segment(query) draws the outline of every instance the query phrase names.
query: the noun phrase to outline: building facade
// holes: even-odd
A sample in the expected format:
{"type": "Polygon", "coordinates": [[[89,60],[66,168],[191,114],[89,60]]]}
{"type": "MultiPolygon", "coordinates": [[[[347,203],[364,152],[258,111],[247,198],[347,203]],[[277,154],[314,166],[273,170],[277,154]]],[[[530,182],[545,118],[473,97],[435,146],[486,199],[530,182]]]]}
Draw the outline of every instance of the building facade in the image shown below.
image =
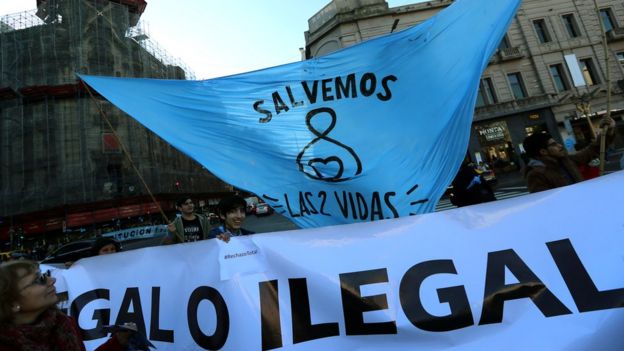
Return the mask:
{"type": "MultiPolygon", "coordinates": [[[[482,76],[470,138],[469,151],[473,160],[489,162],[500,172],[518,172],[521,167],[522,140],[528,135],[539,130],[548,131],[571,151],[582,147],[593,138],[592,128],[587,117],[595,124],[607,110],[607,77],[611,80],[611,111],[621,130],[624,105],[624,27],[624,2],[612,0],[599,0],[599,15],[592,1],[570,0],[524,0],[507,33],[482,76]],[[602,23],[606,30],[608,53],[606,57],[602,37],[602,23]]],[[[335,0],[309,19],[309,29],[306,33],[306,56],[310,58],[321,56],[342,48],[423,22],[451,4],[453,0],[437,0],[392,8],[383,0],[335,0]]],[[[616,143],[622,147],[622,141],[618,139],[616,143]]]]}
{"type": "Polygon", "coordinates": [[[20,227],[28,234],[88,225],[95,222],[156,212],[134,167],[138,169],[153,193],[160,198],[172,198],[184,193],[224,192],[232,189],[195,162],[178,151],[102,98],[91,96],[76,74],[176,79],[186,79],[190,73],[151,41],[140,25],[139,20],[147,4],[145,0],[37,0],[38,10],[0,17],[0,239],[6,239],[10,227],[20,227]],[[99,104],[119,136],[120,144],[103,118],[99,104]],[[121,150],[123,144],[134,161],[129,161],[121,150]],[[133,205],[133,210],[124,212],[119,208],[133,205]]]}

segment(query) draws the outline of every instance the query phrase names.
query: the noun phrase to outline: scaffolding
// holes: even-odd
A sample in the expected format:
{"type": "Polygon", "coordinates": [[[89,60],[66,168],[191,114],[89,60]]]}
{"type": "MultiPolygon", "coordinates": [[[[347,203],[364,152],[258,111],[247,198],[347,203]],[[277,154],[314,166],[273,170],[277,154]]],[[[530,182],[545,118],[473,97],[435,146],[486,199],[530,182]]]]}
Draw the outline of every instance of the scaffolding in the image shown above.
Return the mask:
{"type": "Polygon", "coordinates": [[[4,33],[45,25],[45,22],[40,18],[35,15],[36,10],[33,10],[10,14],[0,17],[0,33],[4,33]]]}
{"type": "MultiPolygon", "coordinates": [[[[85,204],[144,194],[144,190],[123,156],[119,146],[102,120],[96,105],[75,74],[166,79],[194,79],[193,73],[179,60],[170,55],[150,38],[140,17],[145,4],[145,0],[37,0],[38,9],[0,17],[0,218],[76,204],[85,204]]],[[[100,99],[109,118],[153,192],[159,194],[223,192],[230,188],[194,161],[185,156],[112,105],[100,99]]]]}
{"type": "Polygon", "coordinates": [[[196,75],[186,63],[178,57],[172,55],[155,41],[151,39],[151,35],[149,33],[149,24],[142,20],[140,20],[136,26],[129,28],[125,36],[133,40],[150,54],[154,56],[158,61],[170,67],[180,67],[185,73],[186,79],[194,80],[196,79],[196,75]]]}

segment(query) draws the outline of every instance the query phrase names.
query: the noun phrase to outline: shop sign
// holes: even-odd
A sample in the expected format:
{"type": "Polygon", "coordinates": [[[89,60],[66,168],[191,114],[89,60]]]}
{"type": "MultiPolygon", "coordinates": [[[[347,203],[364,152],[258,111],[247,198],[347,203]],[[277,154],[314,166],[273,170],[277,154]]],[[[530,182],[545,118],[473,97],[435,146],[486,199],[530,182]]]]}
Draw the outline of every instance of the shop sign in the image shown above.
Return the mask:
{"type": "Polygon", "coordinates": [[[487,141],[493,141],[504,140],[505,138],[505,129],[501,126],[491,126],[491,127],[479,129],[479,135],[487,141]]]}
{"type": "Polygon", "coordinates": [[[103,222],[115,219],[119,217],[119,214],[117,208],[112,208],[108,209],[105,209],[94,211],[94,220],[97,222],[103,222]]]}
{"type": "Polygon", "coordinates": [[[156,203],[150,202],[152,203],[146,203],[142,206],[144,206],[144,213],[148,214],[153,213],[157,213],[160,211],[159,208],[156,203]]]}
{"type": "Polygon", "coordinates": [[[93,221],[93,216],[92,212],[84,212],[80,213],[77,213],[71,214],[67,216],[67,227],[73,227],[91,224],[93,221]]]}
{"type": "Polygon", "coordinates": [[[62,217],[57,217],[59,218],[55,218],[47,219],[45,222],[45,226],[46,230],[51,230],[62,229],[63,219],[62,217]]]}
{"type": "Polygon", "coordinates": [[[23,225],[22,227],[25,234],[36,234],[45,232],[45,226],[43,221],[37,221],[35,222],[30,222],[23,225]]]}
{"type": "Polygon", "coordinates": [[[127,206],[123,206],[119,207],[119,213],[120,217],[132,217],[140,215],[144,214],[143,213],[143,209],[142,205],[129,205],[127,206]]]}

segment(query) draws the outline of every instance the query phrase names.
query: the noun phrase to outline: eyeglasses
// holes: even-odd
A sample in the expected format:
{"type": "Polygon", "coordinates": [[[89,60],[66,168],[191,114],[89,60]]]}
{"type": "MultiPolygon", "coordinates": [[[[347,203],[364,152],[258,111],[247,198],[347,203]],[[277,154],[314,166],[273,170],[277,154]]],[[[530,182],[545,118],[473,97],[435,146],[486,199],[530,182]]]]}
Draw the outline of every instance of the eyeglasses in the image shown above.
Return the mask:
{"type": "Polygon", "coordinates": [[[34,285],[46,285],[47,283],[47,279],[52,276],[50,270],[45,271],[44,273],[38,272],[34,280],[29,284],[23,287],[20,291],[21,291],[34,285]]]}

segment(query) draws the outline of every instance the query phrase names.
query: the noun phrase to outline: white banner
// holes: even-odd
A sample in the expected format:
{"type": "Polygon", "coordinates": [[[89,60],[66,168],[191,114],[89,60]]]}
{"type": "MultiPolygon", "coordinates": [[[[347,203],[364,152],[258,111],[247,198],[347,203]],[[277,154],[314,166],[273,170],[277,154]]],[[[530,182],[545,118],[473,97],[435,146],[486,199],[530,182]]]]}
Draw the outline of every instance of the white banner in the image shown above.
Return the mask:
{"type": "Polygon", "coordinates": [[[110,237],[118,241],[122,241],[142,239],[157,237],[167,235],[167,229],[166,225],[156,225],[152,226],[137,227],[105,233],[101,235],[105,237],[110,237]]]}
{"type": "Polygon", "coordinates": [[[620,350],[624,344],[621,328],[624,323],[624,218],[620,204],[624,196],[624,171],[577,185],[511,199],[432,214],[382,221],[232,238],[228,245],[215,240],[138,250],[81,260],[64,273],[71,302],[71,313],[84,331],[90,351],[105,340],[100,326],[134,321],[159,350],[407,350],[620,350]]]}

